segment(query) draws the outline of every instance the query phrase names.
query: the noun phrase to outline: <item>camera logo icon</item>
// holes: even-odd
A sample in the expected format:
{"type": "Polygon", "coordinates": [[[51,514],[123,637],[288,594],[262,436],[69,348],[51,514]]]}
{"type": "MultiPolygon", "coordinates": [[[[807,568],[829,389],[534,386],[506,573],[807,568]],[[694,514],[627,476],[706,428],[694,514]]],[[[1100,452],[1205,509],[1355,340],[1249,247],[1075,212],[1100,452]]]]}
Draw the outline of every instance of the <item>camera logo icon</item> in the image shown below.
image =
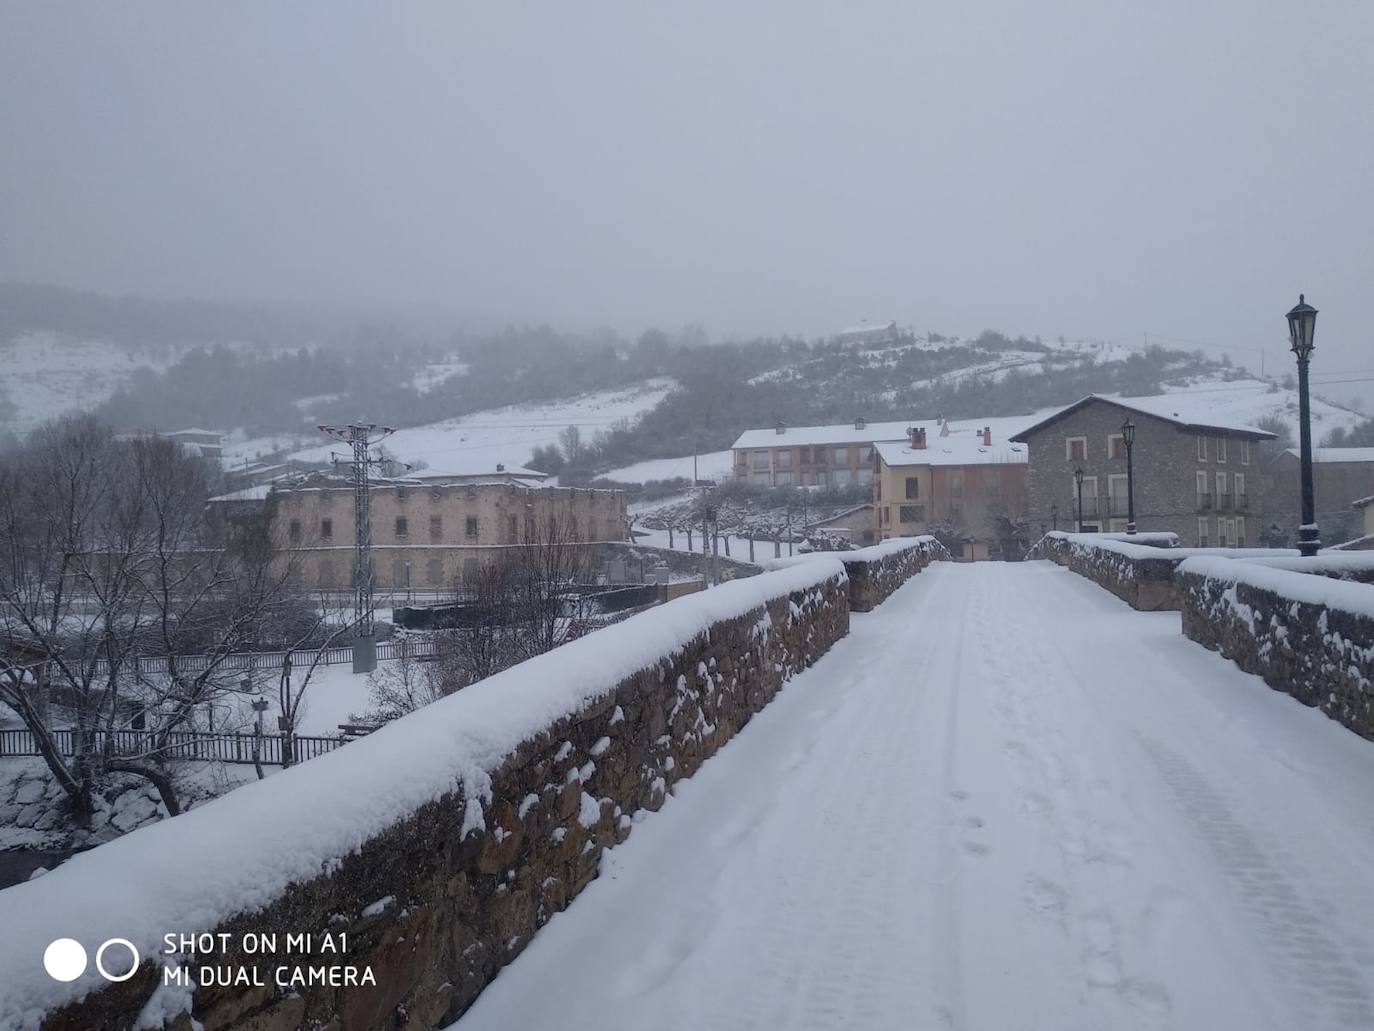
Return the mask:
{"type": "MultiPolygon", "coordinates": [[[[77,940],[70,938],[59,938],[51,942],[46,948],[43,955],[43,965],[49,976],[60,982],[72,982],[87,972],[88,956],[85,947],[77,940]]],[[[104,979],[112,983],[118,983],[129,979],[137,970],[142,959],[137,949],[127,938],[111,938],[102,943],[95,953],[95,965],[98,972],[104,979]],[[128,968],[118,961],[121,950],[128,951],[128,968]],[[110,954],[107,967],[107,955],[113,947],[114,952],[110,954]],[[116,968],[113,973],[109,966],[116,968]]]]}

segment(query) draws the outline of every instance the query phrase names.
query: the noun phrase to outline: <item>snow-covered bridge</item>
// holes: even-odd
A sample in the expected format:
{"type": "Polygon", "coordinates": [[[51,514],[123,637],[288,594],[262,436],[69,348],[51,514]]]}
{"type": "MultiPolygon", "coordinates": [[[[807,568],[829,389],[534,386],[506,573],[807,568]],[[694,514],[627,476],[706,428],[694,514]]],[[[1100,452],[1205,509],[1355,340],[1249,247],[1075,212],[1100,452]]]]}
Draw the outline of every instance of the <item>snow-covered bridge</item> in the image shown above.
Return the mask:
{"type": "Polygon", "coordinates": [[[941,562],[910,582],[875,612],[854,616],[851,634],[780,696],[602,863],[602,875],[504,971],[456,1026],[461,1031],[519,1028],[858,1028],[1080,1029],[1129,1028],[1374,1028],[1374,746],[1181,636],[1178,613],[1138,613],[1085,580],[1047,563],[956,565],[941,562]]]}

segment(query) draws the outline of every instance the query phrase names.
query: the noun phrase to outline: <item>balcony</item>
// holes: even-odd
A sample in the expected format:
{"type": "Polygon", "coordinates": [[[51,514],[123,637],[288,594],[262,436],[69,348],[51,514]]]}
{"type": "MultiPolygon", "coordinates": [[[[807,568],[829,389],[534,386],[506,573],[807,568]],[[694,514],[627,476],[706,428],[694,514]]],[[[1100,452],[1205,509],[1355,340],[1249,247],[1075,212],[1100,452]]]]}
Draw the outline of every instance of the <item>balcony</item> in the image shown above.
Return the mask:
{"type": "Polygon", "coordinates": [[[1203,512],[1213,510],[1213,495],[1209,492],[1200,492],[1197,496],[1197,510],[1203,512]]]}
{"type": "Polygon", "coordinates": [[[1234,494],[1235,507],[1236,511],[1247,511],[1249,507],[1248,493],[1241,492],[1234,494]]]}
{"type": "Polygon", "coordinates": [[[1105,500],[1109,516],[1115,518],[1123,518],[1128,516],[1129,510],[1128,498],[1122,496],[1110,496],[1105,500]]]}
{"type": "MultiPolygon", "coordinates": [[[[1082,501],[1082,507],[1081,512],[1084,519],[1090,518],[1096,518],[1106,513],[1106,499],[1100,499],[1095,496],[1083,496],[1082,501]]],[[[1078,500],[1076,496],[1070,499],[1067,509],[1070,518],[1074,518],[1078,511],[1078,500]]]]}

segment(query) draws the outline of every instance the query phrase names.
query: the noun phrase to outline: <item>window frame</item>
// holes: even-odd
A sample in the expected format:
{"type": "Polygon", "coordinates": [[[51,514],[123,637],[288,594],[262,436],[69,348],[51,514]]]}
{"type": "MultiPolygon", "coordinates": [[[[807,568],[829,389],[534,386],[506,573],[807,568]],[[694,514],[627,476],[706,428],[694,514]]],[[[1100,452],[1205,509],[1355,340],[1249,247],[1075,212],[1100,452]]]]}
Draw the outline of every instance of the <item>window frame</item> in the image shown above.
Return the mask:
{"type": "Polygon", "coordinates": [[[1227,438],[1223,435],[1219,435],[1216,439],[1216,462],[1224,465],[1227,461],[1227,438]]]}
{"type": "Polygon", "coordinates": [[[1210,519],[1206,516],[1198,516],[1198,539],[1200,548],[1205,548],[1210,547],[1210,519]]]}
{"type": "Polygon", "coordinates": [[[1243,438],[1240,442],[1240,453],[1241,455],[1240,464],[1245,465],[1250,465],[1250,440],[1247,438],[1243,438]]]}
{"type": "Polygon", "coordinates": [[[405,516],[396,516],[394,519],[394,535],[396,539],[401,540],[408,539],[408,518],[405,516]]]}
{"type": "Polygon", "coordinates": [[[920,500],[920,485],[918,476],[913,475],[904,477],[905,500],[920,500]]]}
{"type": "Polygon", "coordinates": [[[1125,442],[1124,435],[1120,433],[1111,433],[1106,436],[1107,444],[1107,456],[1109,460],[1113,460],[1125,457],[1125,442]]]}
{"type": "Polygon", "coordinates": [[[1077,461],[1082,462],[1088,462],[1088,436],[1074,436],[1065,438],[1065,460],[1069,462],[1077,461]],[[1080,458],[1075,458],[1073,452],[1073,445],[1076,443],[1081,444],[1082,450],[1082,454],[1080,458]]]}
{"type": "Polygon", "coordinates": [[[333,541],[333,521],[332,517],[322,517],[320,521],[320,539],[323,541],[333,541]]]}
{"type": "Polygon", "coordinates": [[[464,530],[464,536],[468,538],[476,538],[480,536],[480,521],[477,515],[469,514],[465,515],[464,530]]]}
{"type": "Polygon", "coordinates": [[[1208,437],[1204,434],[1197,435],[1197,459],[1200,463],[1208,461],[1208,450],[1207,443],[1208,437]]]}

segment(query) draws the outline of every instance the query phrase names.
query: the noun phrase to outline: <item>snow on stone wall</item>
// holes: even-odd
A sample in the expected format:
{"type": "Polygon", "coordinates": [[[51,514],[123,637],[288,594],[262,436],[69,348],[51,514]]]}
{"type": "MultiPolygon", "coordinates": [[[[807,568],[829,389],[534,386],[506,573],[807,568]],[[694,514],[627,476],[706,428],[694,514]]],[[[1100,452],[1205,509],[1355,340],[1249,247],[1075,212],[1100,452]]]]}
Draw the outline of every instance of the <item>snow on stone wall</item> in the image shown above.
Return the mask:
{"type": "Polygon", "coordinates": [[[843,563],[849,578],[850,611],[870,611],[884,600],[903,583],[933,561],[951,559],[948,550],[933,536],[921,535],[912,537],[893,538],[865,548],[840,552],[816,552],[784,558],[766,560],[762,565],[766,569],[790,568],[819,559],[838,559],[843,563]]]}
{"type": "Polygon", "coordinates": [[[398,1006],[406,1008],[415,1027],[433,1027],[458,1015],[543,924],[594,877],[601,849],[625,839],[636,811],[660,807],[672,782],[689,775],[767,703],[788,678],[817,659],[848,630],[847,573],[834,556],[807,562],[670,602],[498,674],[338,750],[78,856],[39,879],[0,892],[0,1028],[128,1027],[146,1003],[153,1025],[188,1004],[204,1030],[335,1025],[343,1030],[389,1026],[398,1006]],[[154,993],[161,935],[221,931],[235,944],[248,932],[348,933],[346,954],[323,957],[250,956],[237,946],[191,963],[262,970],[286,961],[370,968],[377,984],[284,989],[276,985],[213,987],[154,993]],[[145,960],[131,979],[108,987],[93,969],[67,985],[48,978],[41,960],[47,942],[74,937],[93,955],[99,943],[116,937],[130,940],[145,960]]]}
{"type": "Polygon", "coordinates": [[[1220,652],[1247,672],[1258,674],[1272,687],[1320,710],[1365,738],[1374,739],[1374,586],[1255,562],[1208,557],[1189,559],[1175,574],[1182,603],[1182,631],[1190,638],[1220,652]]]}

